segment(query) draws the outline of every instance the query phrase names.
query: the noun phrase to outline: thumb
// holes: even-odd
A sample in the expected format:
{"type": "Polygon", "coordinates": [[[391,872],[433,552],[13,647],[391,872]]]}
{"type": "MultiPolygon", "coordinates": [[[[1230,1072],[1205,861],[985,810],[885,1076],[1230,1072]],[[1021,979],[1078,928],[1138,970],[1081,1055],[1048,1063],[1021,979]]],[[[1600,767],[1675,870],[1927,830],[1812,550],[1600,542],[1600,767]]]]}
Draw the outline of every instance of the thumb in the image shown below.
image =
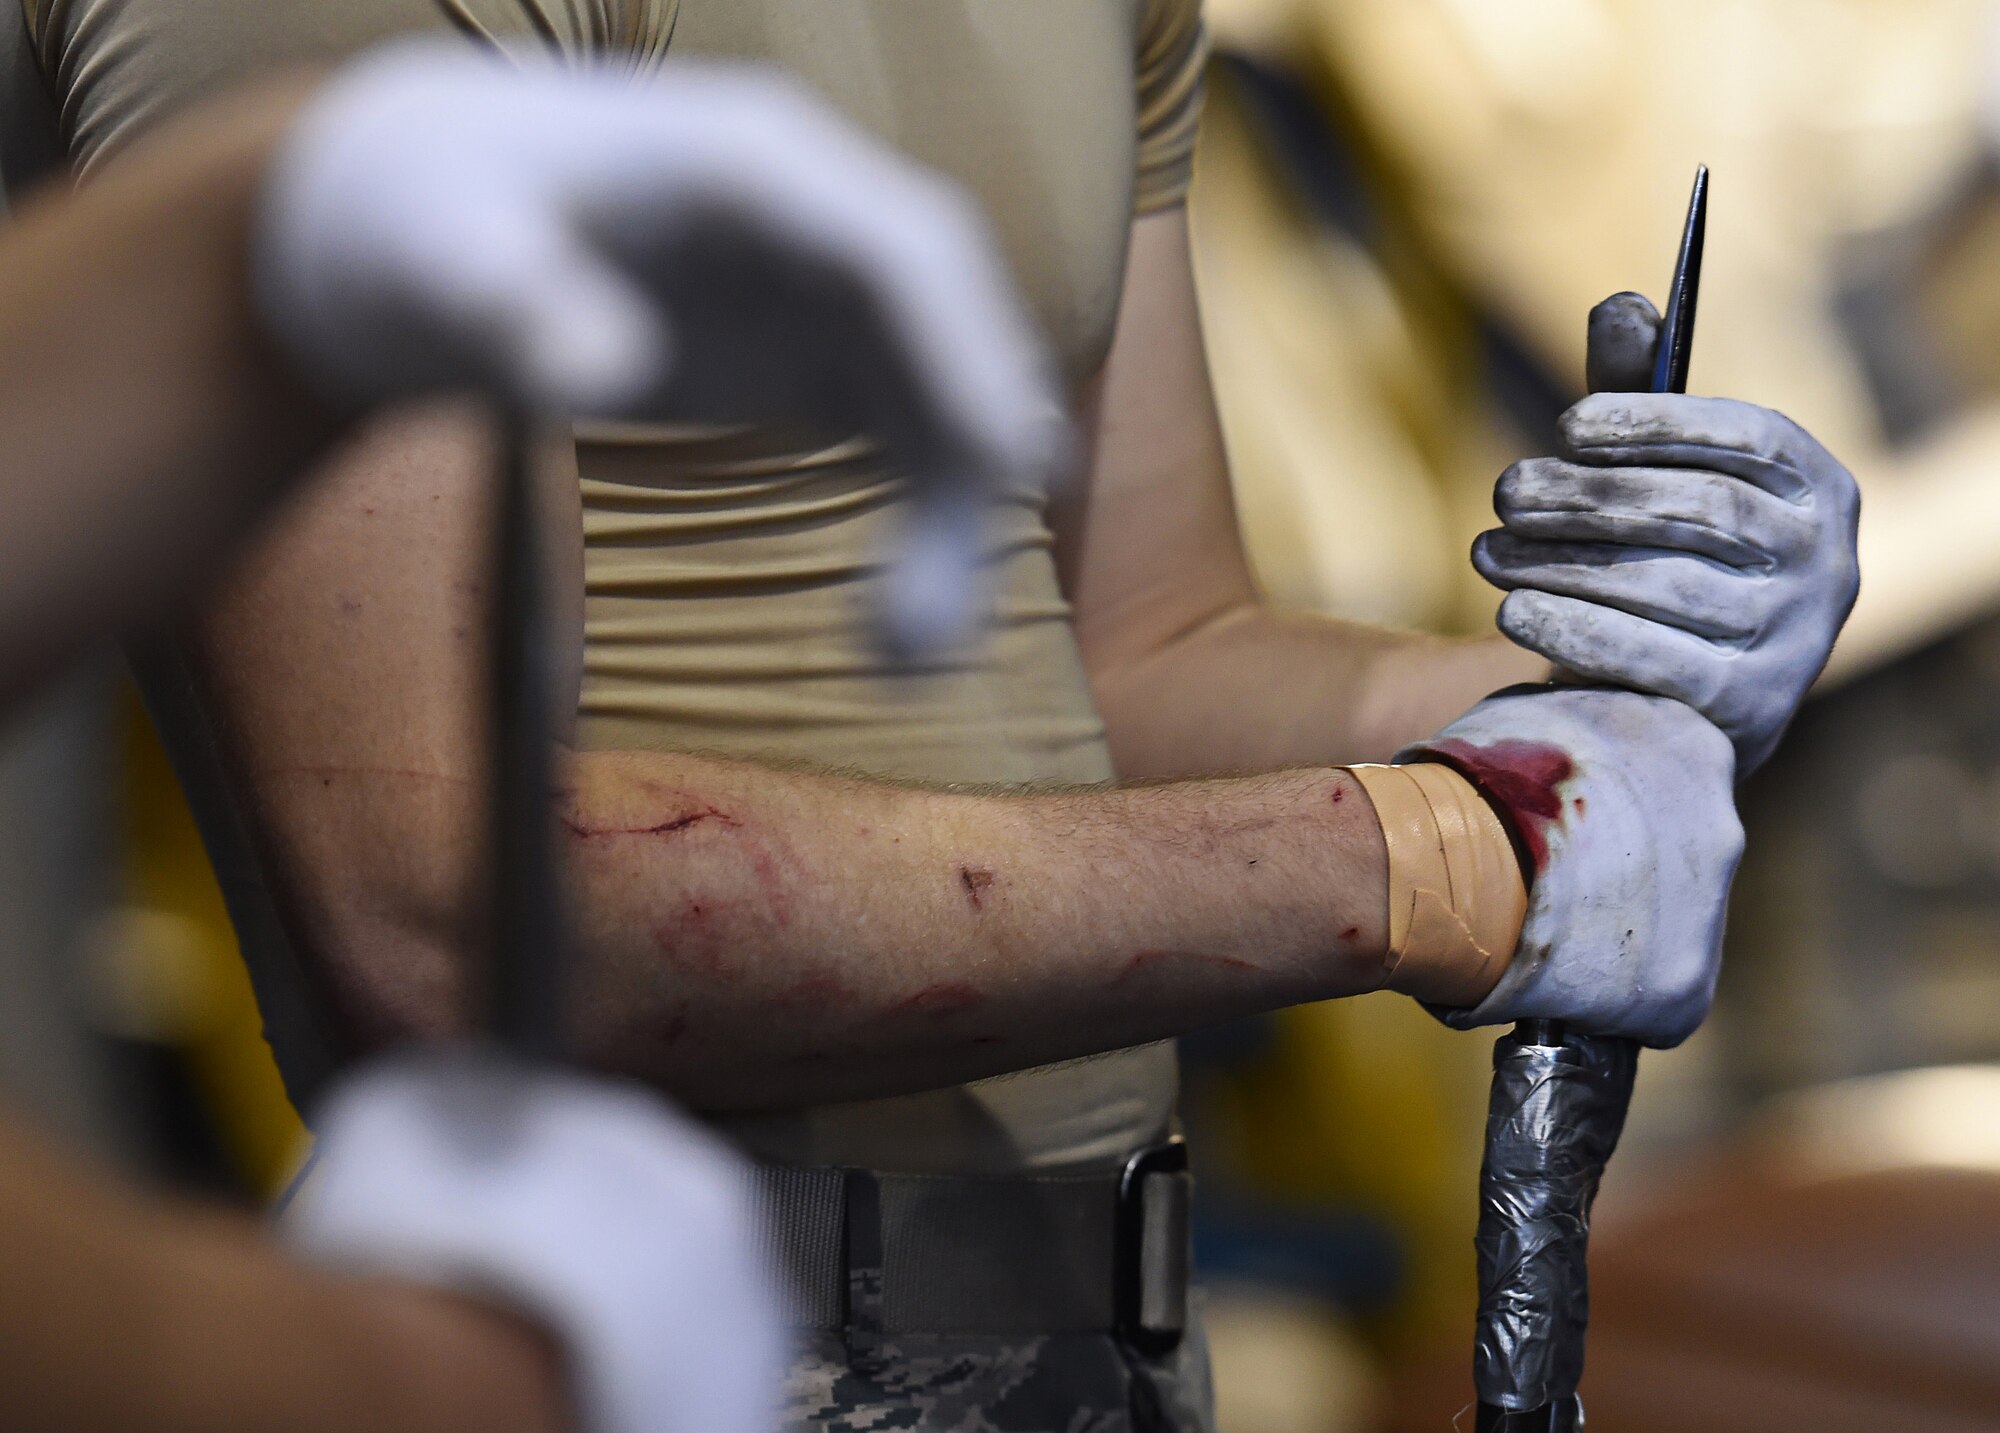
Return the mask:
{"type": "Polygon", "coordinates": [[[1586,377],[1589,392],[1645,392],[1650,390],[1661,321],[1657,310],[1645,296],[1634,292],[1622,292],[1603,300],[1591,310],[1588,322],[1586,377]]]}
{"type": "Polygon", "coordinates": [[[903,530],[894,536],[874,614],[877,640],[892,659],[907,665],[938,660],[973,635],[986,608],[987,587],[981,541],[985,506],[961,491],[934,485],[927,491],[920,491],[903,530]]]}
{"type": "Polygon", "coordinates": [[[536,268],[513,293],[506,358],[514,379],[529,396],[583,416],[612,416],[660,385],[671,360],[671,336],[665,319],[647,294],[573,234],[551,235],[536,268]]]}
{"type": "Polygon", "coordinates": [[[674,355],[667,319],[650,297],[537,195],[460,206],[444,237],[476,232],[483,239],[478,244],[411,246],[412,254],[401,255],[403,299],[442,348],[455,377],[498,381],[532,403],[583,416],[611,416],[662,381],[674,355]]]}

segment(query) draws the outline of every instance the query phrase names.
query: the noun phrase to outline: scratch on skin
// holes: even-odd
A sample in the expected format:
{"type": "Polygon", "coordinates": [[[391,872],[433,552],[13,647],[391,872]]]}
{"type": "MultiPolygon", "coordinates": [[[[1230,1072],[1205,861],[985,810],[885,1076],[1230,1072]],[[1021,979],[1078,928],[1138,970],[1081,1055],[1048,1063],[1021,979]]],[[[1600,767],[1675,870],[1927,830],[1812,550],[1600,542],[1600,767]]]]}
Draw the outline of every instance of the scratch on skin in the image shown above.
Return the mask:
{"type": "MultiPolygon", "coordinates": [[[[768,914],[775,925],[782,928],[790,925],[792,914],[792,899],[785,875],[780,869],[780,860],[761,846],[751,846],[745,853],[763,887],[768,905],[768,914]]],[[[796,873],[796,862],[792,862],[787,851],[787,860],[796,873]]],[[[724,817],[728,825],[737,826],[741,824],[724,817]]]]}
{"type": "Polygon", "coordinates": [[[1432,750],[1471,781],[1511,817],[1514,830],[1537,872],[1547,861],[1547,830],[1561,821],[1565,810],[1561,786],[1575,775],[1575,765],[1569,754],[1558,747],[1543,743],[1509,740],[1482,747],[1457,739],[1437,743],[1432,750]]]}
{"type": "Polygon", "coordinates": [[[989,869],[961,865],[958,869],[959,881],[965,892],[968,901],[974,911],[983,910],[985,894],[994,884],[995,878],[994,872],[989,869]]]}
{"type": "Polygon", "coordinates": [[[1229,956],[1165,949],[1146,949],[1135,952],[1110,983],[1119,984],[1131,979],[1147,969],[1168,963],[1202,963],[1240,971],[1255,971],[1261,968],[1252,962],[1229,956]]]}
{"type": "Polygon", "coordinates": [[[667,957],[683,968],[696,967],[716,977],[728,974],[724,945],[717,937],[714,924],[719,902],[690,898],[684,898],[676,911],[653,926],[651,933],[655,946],[667,957]]]}
{"type": "Polygon", "coordinates": [[[919,1014],[934,1018],[942,1018],[984,1003],[986,997],[979,989],[962,982],[936,982],[891,1005],[884,1013],[889,1016],[919,1014]]]}
{"type": "Polygon", "coordinates": [[[1344,942],[1351,942],[1358,938],[1359,932],[1359,927],[1349,927],[1339,933],[1339,939],[1344,942]]]}
{"type": "Polygon", "coordinates": [[[600,824],[569,811],[560,818],[565,829],[580,841],[614,838],[674,839],[696,829],[713,829],[731,842],[728,846],[750,867],[765,898],[764,916],[779,928],[791,924],[794,891],[805,879],[799,862],[781,839],[765,839],[734,815],[689,794],[646,783],[647,789],[659,797],[676,799],[679,809],[663,819],[624,825],[600,824]]]}
{"type": "Polygon", "coordinates": [[[659,1029],[658,1038],[662,1044],[670,1046],[676,1044],[687,1034],[689,1025],[689,1007],[684,1003],[676,1008],[673,1014],[664,1021],[659,1029]]]}
{"type": "Polygon", "coordinates": [[[659,836],[671,836],[703,823],[713,821],[724,827],[740,828],[743,823],[716,808],[711,807],[687,813],[647,826],[613,827],[594,826],[569,816],[562,817],[564,827],[579,838],[659,836]]]}

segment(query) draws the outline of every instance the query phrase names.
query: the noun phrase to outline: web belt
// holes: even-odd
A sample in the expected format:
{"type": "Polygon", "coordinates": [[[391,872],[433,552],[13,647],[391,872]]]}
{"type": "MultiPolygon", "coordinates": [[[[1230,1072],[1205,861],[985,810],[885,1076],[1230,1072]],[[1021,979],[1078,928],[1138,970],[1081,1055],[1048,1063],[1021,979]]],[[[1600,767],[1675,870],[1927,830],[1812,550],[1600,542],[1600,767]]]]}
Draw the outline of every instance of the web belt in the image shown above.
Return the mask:
{"type": "Polygon", "coordinates": [[[798,1327],[853,1335],[936,1334],[1029,1335],[1092,1331],[1113,1334],[1148,1355],[1165,1352],[1177,1344],[1186,1325],[1191,1181],[1183,1142],[1177,1138],[1137,1151],[1120,1171],[1087,1175],[939,1176],[844,1168],[759,1165],[756,1177],[762,1239],[775,1266],[789,1279],[798,1327]]]}

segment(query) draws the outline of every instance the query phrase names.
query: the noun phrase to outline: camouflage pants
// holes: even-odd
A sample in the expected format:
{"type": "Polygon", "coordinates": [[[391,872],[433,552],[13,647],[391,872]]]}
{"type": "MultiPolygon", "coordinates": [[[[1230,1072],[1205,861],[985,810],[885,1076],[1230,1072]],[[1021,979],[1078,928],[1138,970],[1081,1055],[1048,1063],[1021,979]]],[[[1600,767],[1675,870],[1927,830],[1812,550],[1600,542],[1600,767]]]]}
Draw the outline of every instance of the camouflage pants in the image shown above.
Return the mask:
{"type": "Polygon", "coordinates": [[[1206,1348],[1197,1323],[1174,1353],[1156,1361],[1127,1356],[1107,1334],[1069,1333],[1026,1339],[965,1336],[888,1336],[857,1359],[839,1334],[812,1335],[796,1360],[786,1387],[782,1428],[788,1433],[1167,1433],[1213,1433],[1213,1412],[1206,1348]]]}

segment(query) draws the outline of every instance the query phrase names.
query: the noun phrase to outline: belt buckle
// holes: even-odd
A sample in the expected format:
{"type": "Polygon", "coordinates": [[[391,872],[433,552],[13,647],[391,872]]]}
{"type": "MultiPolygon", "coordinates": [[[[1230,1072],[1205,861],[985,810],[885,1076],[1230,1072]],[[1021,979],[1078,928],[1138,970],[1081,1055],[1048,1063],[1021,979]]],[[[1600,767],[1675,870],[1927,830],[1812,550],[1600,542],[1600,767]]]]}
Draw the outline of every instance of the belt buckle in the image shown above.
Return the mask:
{"type": "Polygon", "coordinates": [[[1176,1349],[1186,1330],[1190,1256],[1190,1209],[1192,1181],[1186,1144],[1179,1135],[1136,1151],[1126,1163],[1119,1179],[1115,1236],[1115,1331],[1120,1340],[1145,1357],[1160,1357],[1176,1349]]]}

